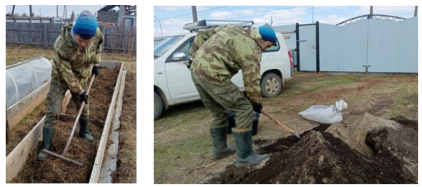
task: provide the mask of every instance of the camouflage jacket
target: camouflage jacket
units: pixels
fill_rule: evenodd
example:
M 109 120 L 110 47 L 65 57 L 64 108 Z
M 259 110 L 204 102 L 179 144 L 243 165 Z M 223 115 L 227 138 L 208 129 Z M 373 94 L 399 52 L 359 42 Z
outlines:
M 101 60 L 102 44 L 104 39 L 100 29 L 97 28 L 97 32 L 96 36 L 92 38 L 91 42 L 84 48 L 80 48 L 76 42 L 73 39 L 71 35 L 71 30 L 74 24 L 70 23 L 63 26 L 61 30 L 61 34 L 56 40 L 54 45 L 55 53 L 53 57 L 52 70 L 52 82 L 58 85 L 69 88 L 71 92 L 76 93 L 81 93 L 83 89 L 82 85 L 86 84 L 90 75 L 93 65 L 99 63 Z
M 240 69 L 242 69 L 243 79 L 246 95 L 251 102 L 257 103 L 261 104 L 260 73 L 260 64 L 264 43 L 257 29 L 251 28 L 245 29 L 228 24 L 227 26 L 201 30 L 199 31 L 196 36 L 190 52 L 193 60 L 191 71 L 202 78 L 203 78 L 214 83 L 228 83 L 234 75 L 237 74 Z

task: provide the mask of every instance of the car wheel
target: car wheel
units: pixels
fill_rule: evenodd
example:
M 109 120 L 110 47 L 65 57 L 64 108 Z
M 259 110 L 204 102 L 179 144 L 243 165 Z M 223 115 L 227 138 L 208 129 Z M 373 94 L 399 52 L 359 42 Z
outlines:
M 160 116 L 163 110 L 163 102 L 160 96 L 155 91 L 154 93 L 154 120 L 158 119 Z
M 283 88 L 283 85 L 280 76 L 274 73 L 268 73 L 264 75 L 261 81 L 261 92 L 262 96 L 267 98 L 272 97 L 274 97 L 280 94 Z

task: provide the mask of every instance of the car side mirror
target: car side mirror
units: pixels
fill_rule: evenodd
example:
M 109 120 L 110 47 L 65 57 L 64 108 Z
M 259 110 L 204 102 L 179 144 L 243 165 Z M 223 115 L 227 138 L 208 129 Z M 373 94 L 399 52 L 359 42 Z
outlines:
M 174 52 L 172 59 L 175 61 L 179 61 L 188 59 L 187 58 L 187 54 L 184 52 L 177 52 L 175 54 Z

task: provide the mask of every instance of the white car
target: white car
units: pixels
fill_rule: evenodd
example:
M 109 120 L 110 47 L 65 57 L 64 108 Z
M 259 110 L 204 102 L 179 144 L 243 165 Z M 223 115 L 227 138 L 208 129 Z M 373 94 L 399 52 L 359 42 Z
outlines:
M 158 119 L 164 110 L 172 106 L 201 99 L 191 79 L 191 73 L 185 64 L 189 57 L 189 52 L 195 37 L 197 33 L 188 33 L 190 34 L 171 36 L 166 38 L 154 47 L 154 120 Z M 282 34 L 276 33 L 278 40 L 278 45 L 267 49 L 262 55 L 261 66 L 261 92 L 263 97 L 273 97 L 279 95 L 282 91 L 284 82 L 292 77 L 291 70 L 293 64 L 290 52 L 288 49 Z M 243 91 L 244 90 L 241 69 L 236 75 L 232 77 L 232 81 Z

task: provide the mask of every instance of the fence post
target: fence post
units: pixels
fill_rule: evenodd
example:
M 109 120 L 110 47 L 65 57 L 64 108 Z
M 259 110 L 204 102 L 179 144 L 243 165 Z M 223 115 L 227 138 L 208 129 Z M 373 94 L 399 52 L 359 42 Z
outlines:
M 300 40 L 299 35 L 299 23 L 296 23 L 296 47 L 297 65 L 296 65 L 297 67 L 297 71 L 300 71 L 300 45 L 299 38 Z
M 319 38 L 319 21 L 316 21 L 316 28 L 315 26 L 316 30 L 316 70 L 318 74 L 320 71 L 320 50 L 319 45 L 320 47 L 319 43 L 320 45 L 319 41 L 320 43 Z
M 48 37 L 47 33 L 48 25 L 47 24 L 43 24 L 44 26 L 44 33 L 43 31 L 44 35 L 43 33 L 44 47 L 47 48 L 48 46 Z
M 106 44 L 105 46 L 106 40 L 106 28 L 105 30 L 106 26 L 104 25 L 103 25 L 100 30 L 101 30 L 103 37 L 103 45 L 102 43 L 103 46 L 102 47 L 104 51 L 105 49 Z

